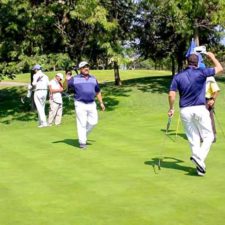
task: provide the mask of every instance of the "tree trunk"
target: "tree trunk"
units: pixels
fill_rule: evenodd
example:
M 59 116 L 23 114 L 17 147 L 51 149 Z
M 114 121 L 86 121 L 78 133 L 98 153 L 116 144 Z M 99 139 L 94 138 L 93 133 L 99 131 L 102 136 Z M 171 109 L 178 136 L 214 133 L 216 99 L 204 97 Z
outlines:
M 175 69 L 175 60 L 174 56 L 171 56 L 172 70 L 172 76 L 174 76 L 176 72 Z
M 117 62 L 114 62 L 114 73 L 115 81 L 115 85 L 119 86 L 123 84 L 122 83 L 120 79 L 119 71 L 119 67 Z
M 194 33 L 194 40 L 196 44 L 196 46 L 199 46 L 199 34 L 197 25 L 197 21 L 195 26 Z

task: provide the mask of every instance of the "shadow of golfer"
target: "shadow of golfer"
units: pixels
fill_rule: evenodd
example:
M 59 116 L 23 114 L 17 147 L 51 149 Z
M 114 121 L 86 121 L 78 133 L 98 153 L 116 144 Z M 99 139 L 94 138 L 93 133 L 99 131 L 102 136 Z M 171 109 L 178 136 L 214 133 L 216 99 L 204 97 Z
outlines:
M 197 176 L 196 169 L 191 167 L 181 165 L 179 165 L 185 161 L 180 160 L 176 158 L 170 157 L 163 157 L 163 159 L 161 159 L 160 164 L 161 169 L 165 168 L 172 169 L 181 170 L 186 172 L 185 176 L 186 175 L 193 176 Z M 145 161 L 144 164 L 152 166 L 155 172 L 155 166 L 157 166 L 158 168 L 159 158 L 152 158 L 152 161 Z
M 64 143 L 70 145 L 74 147 L 80 148 L 78 139 L 63 139 L 65 140 L 62 140 L 51 142 L 55 144 L 61 143 Z M 89 142 L 95 142 L 92 140 L 88 140 L 87 145 L 93 145 Z

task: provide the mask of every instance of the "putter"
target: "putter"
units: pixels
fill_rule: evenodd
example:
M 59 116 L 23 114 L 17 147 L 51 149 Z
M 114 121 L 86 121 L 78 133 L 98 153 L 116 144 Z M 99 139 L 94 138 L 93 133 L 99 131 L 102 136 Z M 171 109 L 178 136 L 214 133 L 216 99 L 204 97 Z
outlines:
M 169 118 L 168 116 L 168 120 L 167 124 L 164 138 L 162 144 L 163 142 L 163 147 L 165 145 L 165 141 L 167 136 L 168 136 L 168 133 L 172 119 L 172 116 L 170 116 Z M 159 157 L 158 164 L 158 170 L 161 170 L 161 162 L 163 159 L 162 154 L 162 150 L 160 155 L 162 156 Z
M 166 133 L 167 135 L 170 127 L 170 126 L 172 118 L 173 117 L 169 117 L 168 120 L 166 129 Z

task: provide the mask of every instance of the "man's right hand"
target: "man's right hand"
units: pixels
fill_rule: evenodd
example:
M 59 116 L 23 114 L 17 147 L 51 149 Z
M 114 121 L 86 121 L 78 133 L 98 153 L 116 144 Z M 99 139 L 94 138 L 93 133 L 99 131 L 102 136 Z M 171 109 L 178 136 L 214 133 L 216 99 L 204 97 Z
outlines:
M 213 59 L 211 58 L 215 58 L 215 55 L 211 52 L 207 52 L 206 54 L 209 58 Z
M 169 117 L 172 117 L 174 114 L 175 110 L 173 109 L 169 109 L 168 114 Z
M 66 79 L 67 81 L 71 79 L 73 77 L 71 75 L 67 74 L 66 75 Z

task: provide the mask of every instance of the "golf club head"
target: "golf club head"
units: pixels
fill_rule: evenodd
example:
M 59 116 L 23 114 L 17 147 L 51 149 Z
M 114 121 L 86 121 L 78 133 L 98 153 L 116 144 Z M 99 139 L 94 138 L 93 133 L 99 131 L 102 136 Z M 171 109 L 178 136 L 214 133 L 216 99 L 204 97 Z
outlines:
M 198 46 L 194 48 L 194 53 L 197 53 L 200 54 L 198 53 L 202 54 L 206 54 L 206 47 L 204 46 Z

